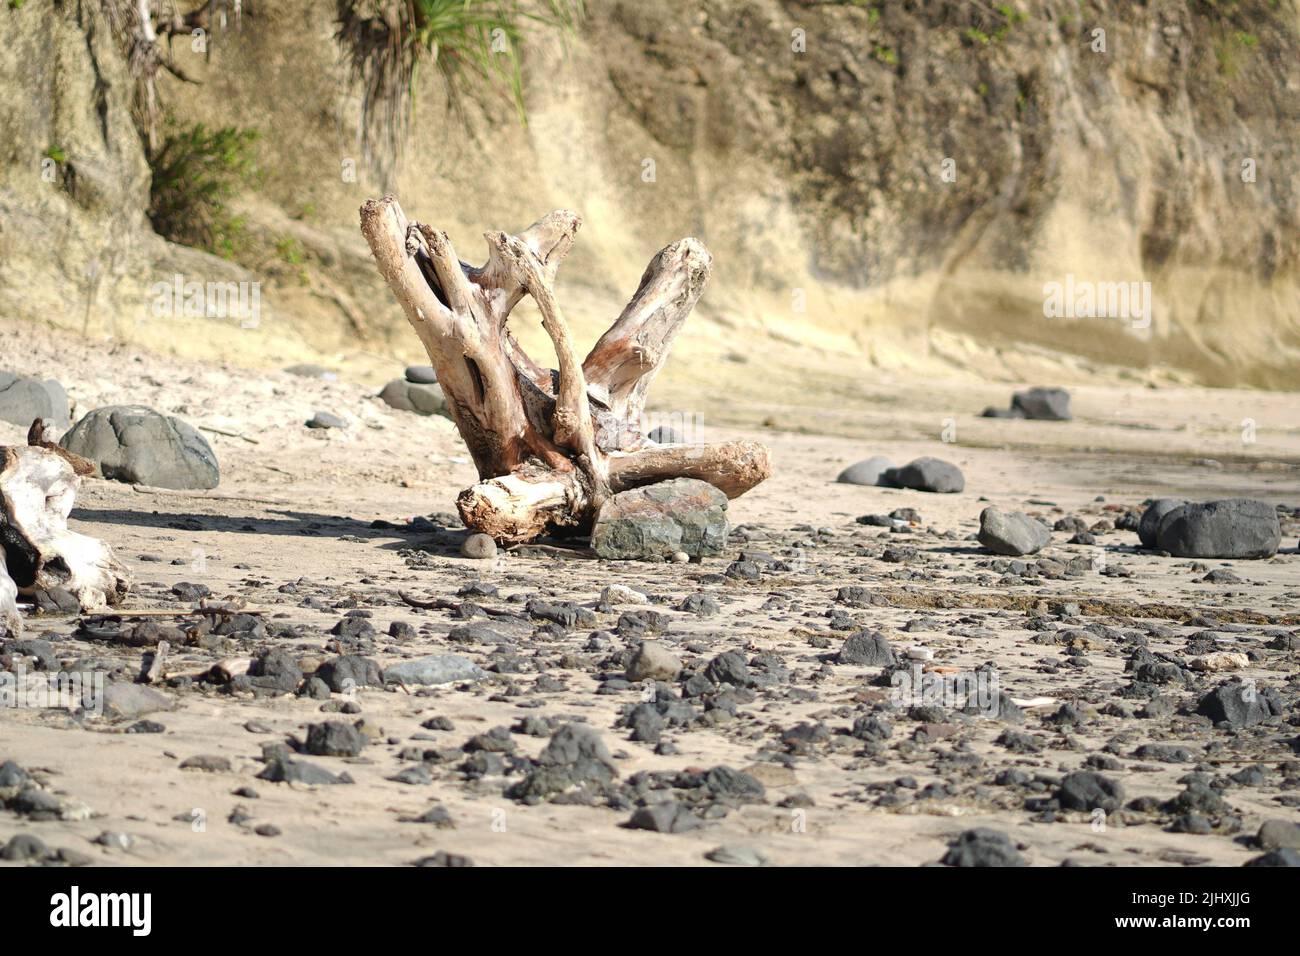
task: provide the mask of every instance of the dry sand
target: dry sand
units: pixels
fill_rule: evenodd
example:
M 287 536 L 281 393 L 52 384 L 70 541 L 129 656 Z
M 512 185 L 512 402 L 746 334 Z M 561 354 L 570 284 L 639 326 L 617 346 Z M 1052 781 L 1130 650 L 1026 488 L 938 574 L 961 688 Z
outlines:
M 184 691 L 175 710 L 154 715 L 166 732 L 123 734 L 121 725 L 53 710 L 0 711 L 0 759 L 13 759 L 89 816 L 34 824 L 0 812 L 0 842 L 25 831 L 108 864 L 404 864 L 444 849 L 483 864 L 709 865 L 703 854 L 720 845 L 748 844 L 776 864 L 920 864 L 939 860 L 953 835 L 978 824 L 1005 830 L 1033 865 L 1240 864 L 1258 853 L 1238 840 L 1268 818 L 1298 819 L 1279 799 L 1295 792 L 1294 728 L 1283 723 L 1228 734 L 1183 716 L 1143 720 L 1100 713 L 1127 682 L 1121 644 L 1099 636 L 1084 651 L 1090 667 L 1065 666 L 1065 647 L 1032 643 L 1026 609 L 1081 603 L 1071 629 L 1098 622 L 1127 633 L 1154 621 L 1173 629 L 1150 649 L 1182 654 L 1196 613 L 1253 626 L 1212 628 L 1225 646 L 1266 647 L 1260 621 L 1300 634 L 1300 570 L 1295 519 L 1284 523 L 1283 552 L 1267 562 L 1225 562 L 1245 583 L 1209 585 L 1189 562 L 1136 551 L 1131 531 L 1100 534 L 1100 549 L 1068 544 L 1059 531 L 1045 553 L 1058 557 L 1101 554 L 1133 574 L 1006 582 L 968 535 L 986 502 L 1056 518 L 1112 519 L 1149 496 L 1254 497 L 1300 507 L 1300 402 L 1294 394 L 1114 385 L 1076 386 L 1074 423 L 980 420 L 980 409 L 1009 400 L 1009 388 L 961 379 L 919 381 L 872 370 L 828 376 L 820 387 L 737 405 L 691 381 L 674 381 L 671 361 L 658 392 L 673 407 L 699 414 L 707 438 L 756 437 L 772 446 L 775 477 L 730 506 L 731 524 L 748 529 L 723 558 L 690 565 L 603 562 L 564 552 L 514 552 L 493 563 L 458 557 L 453 536 L 421 536 L 400 527 L 413 516 L 447 512 L 475 474 L 450 422 L 387 409 L 370 386 L 160 358 L 125 346 L 108 351 L 70 335 L 0 323 L 0 364 L 13 371 L 58 376 L 83 412 L 103 404 L 144 403 L 203 428 L 224 469 L 217 492 L 179 493 L 86 479 L 71 524 L 110 543 L 138 583 L 129 607 L 178 607 L 167 589 L 188 580 L 269 610 L 268 621 L 306 626 L 308 637 L 288 644 L 302 658 L 324 660 L 339 601 L 372 611 L 380 664 L 452 649 L 488 665 L 490 647 L 448 645 L 452 614 L 406 607 L 397 589 L 447 598 L 472 580 L 497 584 L 502 608 L 508 594 L 544 594 L 593 606 L 603 586 L 618 583 L 667 598 L 668 640 L 692 669 L 727 649 L 776 653 L 794 675 L 714 727 L 665 732 L 681 753 L 661 756 L 614 723 L 640 689 L 596 694 L 603 660 L 629 643 L 617 635 L 605 650 L 587 651 L 588 629 L 518 644 L 524 671 L 418 694 L 364 687 L 354 698 L 375 738 L 358 759 L 304 758 L 355 778 L 354 785 L 305 788 L 256 780 L 261 748 L 327 718 L 318 700 Z M 449 747 L 532 714 L 585 722 L 602 734 L 624 782 L 635 773 L 727 766 L 748 771 L 766 786 L 765 798 L 680 835 L 624 829 L 630 810 L 548 803 L 529 807 L 502 796 L 513 776 L 468 780 L 450 764 L 431 765 L 432 785 L 393 783 L 404 746 Z M 876 669 L 821 663 L 849 633 L 828 629 L 831 607 L 889 635 L 895 647 L 927 646 L 939 662 L 967 670 L 992 661 L 1012 697 L 1076 701 L 1089 716 L 1083 725 L 1062 730 L 1043 722 L 1056 705 L 1029 711 L 1021 731 L 1041 738 L 1038 753 L 1018 754 L 995 742 L 1007 727 L 997 720 L 957 721 L 946 740 L 910 742 L 919 724 L 900 715 L 887 745 L 870 754 L 846 730 L 874 696 Z M 991 784 L 1006 766 L 1056 779 L 1108 746 L 1128 797 L 1172 797 L 1197 763 L 1212 777 L 1259 763 L 1267 782 L 1224 793 L 1241 820 L 1240 833 L 1172 834 L 1160 814 L 1118 813 L 1100 830 L 1082 813 L 1045 822 L 1023 805 L 1030 792 Z M 948 496 L 834 484 L 841 467 L 876 453 L 900 463 L 926 453 L 956 462 L 966 473 L 966 492 Z M 793 560 L 803 562 L 751 584 L 715 578 L 743 545 Z M 877 806 L 878 786 L 902 777 L 949 782 L 954 793 L 923 800 L 906 788 L 897 807 Z M 1295 652 L 1266 651 L 1242 673 L 1279 689 L 1296 678 Z M 77 641 L 55 644 L 58 655 L 139 666 L 140 650 Z M 831 741 L 782 760 L 781 732 L 803 722 L 827 725 Z M 854 523 L 856 515 L 915 507 L 923 523 L 909 535 Z M 1172 764 L 1132 758 L 1133 749 L 1148 742 L 1187 743 L 1197 758 Z M 853 583 L 884 593 L 888 603 L 860 610 L 832 603 L 837 588 Z M 673 610 L 683 596 L 699 590 L 716 597 L 722 613 L 702 618 Z M 449 810 L 454 828 L 400 821 L 438 802 Z M 319 408 L 345 417 L 347 430 L 309 430 L 302 424 Z M 75 621 L 29 619 L 28 636 L 72 634 Z M 194 755 L 226 756 L 230 772 L 179 770 Z M 168 666 L 207 665 L 219 655 L 180 647 Z M 418 640 L 402 644 L 383 636 L 393 620 L 420 628 Z M 920 552 L 904 564 L 881 561 L 883 547 L 907 544 Z M 91 842 L 102 832 L 131 834 L 130 849 L 108 849 Z M 1165 690 L 1181 704 L 1218 682 L 1207 676 L 1196 687 Z M 535 756 L 546 740 L 513 734 L 520 753 Z M 25 429 L 0 423 L 0 443 L 21 443 Z M 423 720 L 450 717 L 454 731 L 421 731 Z M 543 669 L 563 690 L 533 691 Z M 811 798 L 803 808 L 778 805 L 795 793 Z M 1241 441 L 1244 419 L 1255 422 L 1254 442 Z M 599 627 L 613 630 L 618 614 L 599 614 Z M 279 836 L 255 835 L 260 823 L 276 824 Z M 982 769 L 961 769 L 968 754 L 981 758 Z M 939 440 L 949 418 L 957 441 Z M 228 822 L 238 806 L 252 822 Z M 257 800 L 232 794 L 252 785 Z M 324 609 L 299 606 L 311 594 Z

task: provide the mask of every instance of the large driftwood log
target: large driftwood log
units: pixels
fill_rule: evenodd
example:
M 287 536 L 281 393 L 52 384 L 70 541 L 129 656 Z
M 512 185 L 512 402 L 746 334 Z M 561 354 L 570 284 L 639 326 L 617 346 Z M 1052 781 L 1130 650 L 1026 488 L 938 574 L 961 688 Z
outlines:
M 361 206 L 361 227 L 382 273 L 420 338 L 436 371 L 452 416 L 476 464 L 481 481 L 459 495 L 457 506 L 466 525 L 503 542 L 523 542 L 544 533 L 586 533 L 610 493 L 681 476 L 709 481 L 732 498 L 744 493 L 770 475 L 769 452 L 755 442 L 659 445 L 645 438 L 641 420 L 648 389 L 709 277 L 712 257 L 698 240 L 686 238 L 667 246 L 651 260 L 631 301 L 581 364 L 553 290 L 557 268 L 572 246 L 581 217 L 558 209 L 518 235 L 487 232 L 488 260 L 478 269 L 460 261 L 445 233 L 406 219 L 395 198 L 387 197 Z M 543 369 L 524 353 L 506 327 L 510 313 L 526 293 L 535 300 L 556 353 L 559 370 Z
M 0 545 L 3 549 L 7 574 L 20 593 L 31 594 L 44 589 L 59 588 L 72 593 L 86 610 L 121 603 L 129 589 L 129 576 L 103 541 L 70 530 L 66 523 L 81 481 L 68 454 L 37 444 L 26 446 L 0 446 Z

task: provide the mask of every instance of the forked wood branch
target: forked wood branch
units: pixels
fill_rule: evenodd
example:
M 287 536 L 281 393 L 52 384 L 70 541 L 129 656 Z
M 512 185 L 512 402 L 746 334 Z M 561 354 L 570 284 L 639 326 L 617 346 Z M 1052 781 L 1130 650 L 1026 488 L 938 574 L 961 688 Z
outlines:
M 482 480 L 460 494 L 457 504 L 465 524 L 502 542 L 523 542 L 545 533 L 586 533 L 610 493 L 677 477 L 697 477 L 734 498 L 770 476 L 770 457 L 765 445 L 744 441 L 704 445 L 660 445 L 645 438 L 641 420 L 649 386 L 667 358 L 671 345 L 708 281 L 712 257 L 697 239 L 684 239 L 667 246 L 651 260 L 630 303 L 581 363 L 553 288 L 558 267 L 571 248 L 582 219 L 575 213 L 558 209 L 517 235 L 487 232 L 488 261 L 479 269 L 460 261 L 445 233 L 407 219 L 394 197 L 386 197 L 361 206 L 361 227 L 381 271 L 428 353 L 459 431 L 469 449 Z M 524 353 L 506 327 L 510 314 L 525 294 L 534 298 L 555 349 L 559 370 L 544 369 Z

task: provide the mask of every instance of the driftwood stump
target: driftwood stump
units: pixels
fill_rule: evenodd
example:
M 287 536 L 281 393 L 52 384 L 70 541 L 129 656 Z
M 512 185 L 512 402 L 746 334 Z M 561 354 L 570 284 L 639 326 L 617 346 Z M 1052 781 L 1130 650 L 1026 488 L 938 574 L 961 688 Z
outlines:
M 61 589 L 74 595 L 84 610 L 120 604 L 129 591 L 130 578 L 104 542 L 68 529 L 67 521 L 86 461 L 45 443 L 39 421 L 33 425 L 29 446 L 0 446 L 0 544 L 5 558 L 0 567 L 21 594 L 33 595 L 42 590 Z M 12 614 L 7 601 L 0 597 L 0 614 Z M 10 591 L 0 582 L 0 594 Z
M 770 476 L 769 450 L 758 442 L 738 441 L 710 444 L 657 444 L 644 436 L 641 419 L 649 387 L 710 275 L 711 256 L 698 240 L 686 238 L 665 247 L 651 260 L 631 301 L 581 364 L 553 290 L 557 268 L 571 247 L 582 219 L 572 211 L 556 210 L 518 235 L 487 232 L 488 260 L 480 269 L 459 261 L 445 232 L 406 219 L 394 197 L 363 204 L 360 225 L 382 273 L 422 342 L 437 373 L 453 419 L 472 456 L 481 480 L 460 494 L 456 504 L 466 525 L 501 542 L 525 542 L 543 533 L 576 534 L 588 532 L 603 502 L 614 492 L 673 478 L 688 477 L 705 480 L 734 498 Z M 524 353 L 505 325 L 524 294 L 533 296 L 555 349 L 559 370 L 543 369 Z

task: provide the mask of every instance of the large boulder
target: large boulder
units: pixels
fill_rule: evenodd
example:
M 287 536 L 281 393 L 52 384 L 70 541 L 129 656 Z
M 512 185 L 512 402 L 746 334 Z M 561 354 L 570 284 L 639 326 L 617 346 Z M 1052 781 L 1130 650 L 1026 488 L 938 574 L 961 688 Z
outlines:
M 1038 552 L 1051 541 L 1050 530 L 1042 523 L 1022 512 L 1004 512 L 990 505 L 981 512 L 978 539 L 983 546 L 999 554 L 1010 556 L 1023 556 Z
M 1013 394 L 1011 408 L 1019 412 L 1027 419 L 1064 421 L 1072 419 L 1069 392 L 1062 388 L 1046 388 L 1036 387 Z
M 606 501 L 599 512 L 591 536 L 592 547 L 600 557 L 609 559 L 654 560 L 668 558 L 680 551 L 694 557 L 714 556 L 722 553 L 729 529 L 726 516 L 727 496 L 707 482 L 689 478 L 678 478 L 618 493 Z
M 27 427 L 37 418 L 44 418 L 61 430 L 69 425 L 69 402 L 67 394 L 62 385 L 54 379 L 39 379 L 20 376 L 0 370 L 0 420 Z
M 210 489 L 218 486 L 220 474 L 219 464 L 208 442 L 197 430 L 178 418 L 164 415 L 144 406 L 107 406 L 92 411 L 79 421 L 60 441 L 60 446 L 93 462 L 102 477 L 128 483 L 175 489 Z
M 1281 541 L 1281 528 L 1275 508 L 1266 502 L 1248 499 L 1227 499 L 1196 504 L 1192 503 L 1172 509 L 1162 517 L 1158 526 L 1156 547 L 1179 558 L 1200 558 L 1253 559 L 1270 557 L 1276 553 Z
M 396 409 L 414 412 L 421 415 L 448 415 L 448 406 L 441 386 L 435 383 L 419 383 L 398 379 L 389 382 L 381 391 L 379 397 L 388 405 Z
M 1161 498 L 1152 502 L 1143 513 L 1139 522 L 1137 532 L 1143 547 L 1153 550 L 1157 545 L 1157 534 L 1161 521 L 1166 514 L 1187 504 L 1186 500 L 1169 498 Z
M 897 487 L 936 493 L 956 493 L 964 490 L 964 475 L 958 467 L 945 461 L 930 457 L 921 457 L 902 467 L 887 469 L 882 477 L 886 483 Z
M 868 486 L 888 485 L 884 474 L 894 466 L 889 459 L 882 456 L 873 456 L 847 467 L 837 476 L 836 482 Z

